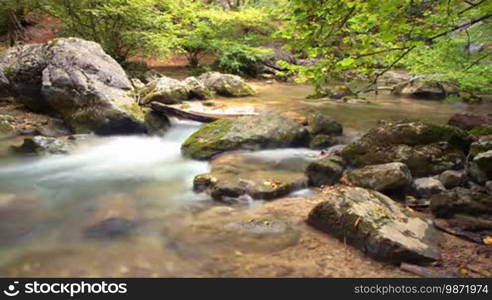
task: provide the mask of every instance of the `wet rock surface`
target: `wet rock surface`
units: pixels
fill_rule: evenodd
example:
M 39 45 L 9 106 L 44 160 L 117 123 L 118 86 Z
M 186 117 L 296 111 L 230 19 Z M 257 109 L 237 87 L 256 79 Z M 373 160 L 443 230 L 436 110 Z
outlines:
M 296 162 L 288 159 L 284 160 L 280 160 L 264 161 L 254 154 L 242 153 L 237 153 L 233 154 L 224 154 L 214 159 L 211 163 L 211 173 L 196 176 L 194 180 L 194 187 L 195 191 L 209 193 L 215 200 L 224 201 L 235 201 L 239 198 L 246 196 L 255 199 L 262 199 L 269 200 L 285 196 L 296 190 L 302 189 L 307 187 L 307 178 L 304 174 L 305 167 L 309 162 L 308 160 L 300 159 Z
M 325 201 L 316 206 L 309 215 L 308 223 L 343 240 L 377 259 L 398 263 L 403 261 L 420 263 L 424 263 L 436 260 L 440 258 L 438 243 L 439 232 L 433 227 L 431 223 L 411 213 L 391 199 L 377 192 L 356 187 L 339 186 L 325 190 L 323 196 Z

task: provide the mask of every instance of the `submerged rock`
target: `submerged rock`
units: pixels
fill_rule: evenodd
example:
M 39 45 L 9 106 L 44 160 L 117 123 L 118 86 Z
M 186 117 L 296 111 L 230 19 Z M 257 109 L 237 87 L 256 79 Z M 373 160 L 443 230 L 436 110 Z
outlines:
M 52 137 L 36 136 L 34 137 L 25 138 L 22 145 L 18 147 L 14 148 L 14 151 L 22 154 L 34 154 L 38 155 L 53 154 L 66 154 L 70 151 L 72 147 L 71 142 L 65 139 L 56 138 Z
M 345 167 L 345 163 L 342 157 L 333 155 L 311 163 L 306 169 L 306 173 L 309 179 L 309 184 L 312 186 L 324 186 L 333 185 L 337 183 L 340 179 L 343 174 Z
M 244 117 L 233 119 L 221 119 L 205 125 L 186 140 L 182 146 L 182 152 L 185 156 L 200 160 L 209 159 L 215 155 L 226 151 L 237 150 L 254 150 L 300 146 L 305 144 L 306 132 L 302 126 L 296 122 L 279 114 L 269 113 L 256 116 Z
M 484 215 L 492 215 L 492 196 L 479 192 L 475 192 L 469 189 L 458 187 L 455 189 L 444 191 L 431 197 L 431 210 L 435 216 L 442 218 L 448 218 L 452 217 L 456 214 L 463 214 L 475 216 Z
M 0 59 L 0 69 L 5 75 L 9 82 L 9 90 L 29 108 L 33 110 L 53 113 L 57 113 L 77 132 L 87 132 L 92 131 L 98 134 L 120 134 L 143 133 L 145 129 L 135 113 L 137 105 L 134 100 L 129 94 L 133 88 L 124 71 L 118 63 L 103 51 L 99 44 L 75 38 L 55 39 L 45 44 L 37 44 L 15 47 L 8 50 Z
M 453 126 L 431 124 L 420 122 L 410 122 L 406 123 L 387 124 L 372 129 L 360 139 L 348 145 L 342 152 L 342 156 L 350 163 L 356 167 L 393 162 L 401 162 L 407 165 L 413 176 L 425 176 L 431 174 L 437 174 L 450 169 L 459 169 L 464 168 L 465 154 L 471 142 L 471 137 L 464 131 Z
M 189 92 L 185 84 L 177 80 L 167 77 L 163 76 L 158 79 L 153 81 L 146 86 L 141 92 L 142 96 L 140 103 L 144 105 L 153 102 L 157 102 L 165 104 L 173 104 L 180 103 L 185 100 L 189 99 Z
M 137 224 L 137 211 L 134 201 L 122 194 L 116 194 L 118 195 L 104 196 L 97 202 L 102 203 L 89 217 L 83 229 L 84 234 L 89 237 L 100 238 L 109 238 L 121 236 L 129 233 Z
M 194 190 L 198 192 L 207 192 L 216 200 L 222 201 L 233 200 L 244 196 L 248 196 L 254 199 L 260 199 L 269 200 L 285 196 L 294 191 L 307 187 L 307 179 L 304 174 L 302 165 L 298 166 L 295 163 L 271 161 L 261 161 L 245 154 L 225 154 L 214 159 L 211 163 L 211 173 L 196 176 L 194 180 Z M 300 170 L 296 170 L 297 166 Z
M 203 74 L 198 78 L 208 89 L 216 92 L 217 94 L 228 97 L 242 97 L 254 95 L 255 93 L 254 89 L 250 86 L 240 77 L 235 75 L 227 74 L 223 74 L 216 72 L 208 72 Z
M 437 178 L 431 177 L 427 177 L 425 178 L 421 178 L 415 179 L 412 185 L 413 188 L 417 196 L 425 198 L 427 198 L 435 194 L 437 194 L 441 192 L 446 190 L 442 183 Z
M 379 192 L 356 187 L 340 186 L 324 190 L 322 194 L 325 200 L 314 208 L 309 215 L 308 220 L 309 224 L 331 234 L 377 259 L 397 263 L 405 262 L 424 263 L 440 259 L 438 243 L 439 232 L 434 228 L 430 222 L 419 217 Z
M 358 186 L 379 191 L 395 190 L 400 188 L 404 188 L 410 185 L 412 181 L 412 176 L 410 171 L 406 165 L 402 163 L 390 163 L 386 164 L 368 166 L 348 172 L 347 175 L 351 183 Z

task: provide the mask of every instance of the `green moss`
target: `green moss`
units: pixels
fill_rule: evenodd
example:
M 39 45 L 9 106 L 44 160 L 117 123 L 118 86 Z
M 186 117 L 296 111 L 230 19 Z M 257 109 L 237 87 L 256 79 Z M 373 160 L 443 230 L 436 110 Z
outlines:
M 220 119 L 204 126 L 187 139 L 182 146 L 182 152 L 184 156 L 196 159 L 203 160 L 211 158 L 214 155 L 219 153 L 232 146 L 230 143 L 222 139 L 229 131 L 232 127 L 233 121 L 229 119 Z
M 469 133 L 474 136 L 481 136 L 492 135 L 492 127 L 484 126 L 477 126 L 470 130 Z

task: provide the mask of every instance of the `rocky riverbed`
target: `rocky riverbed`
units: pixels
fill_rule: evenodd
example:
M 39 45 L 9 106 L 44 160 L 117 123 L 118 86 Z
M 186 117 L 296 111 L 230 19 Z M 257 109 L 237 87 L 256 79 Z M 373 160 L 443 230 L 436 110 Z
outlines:
M 226 277 L 390 277 L 414 276 L 398 268 L 401 263 L 417 264 L 441 276 L 490 276 L 492 232 L 492 185 L 490 119 L 491 104 L 455 104 L 439 101 L 424 101 L 392 95 L 338 101 L 331 99 L 308 100 L 310 87 L 283 83 L 247 82 L 238 76 L 216 73 L 176 80 L 153 71 L 131 80 L 120 66 L 100 49 L 99 45 L 76 39 L 65 39 L 42 45 L 13 48 L 0 62 L 1 88 L 6 97 L 0 103 L 0 236 L 4 242 L 0 248 L 0 275 L 8 277 L 50 276 L 97 277 L 159 276 Z M 205 120 L 207 124 L 177 119 L 153 108 L 152 103 L 171 107 L 172 111 Z

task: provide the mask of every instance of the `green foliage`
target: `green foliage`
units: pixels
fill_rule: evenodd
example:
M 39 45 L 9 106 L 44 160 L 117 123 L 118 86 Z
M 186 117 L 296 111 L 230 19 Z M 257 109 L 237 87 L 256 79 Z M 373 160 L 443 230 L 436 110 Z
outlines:
M 293 71 L 298 72 L 302 80 L 307 80 L 315 84 L 319 92 L 328 82 L 352 80 L 354 74 L 362 75 L 373 84 L 381 74 L 394 67 L 406 66 L 415 71 L 439 72 L 447 79 L 456 80 L 467 88 L 480 89 L 490 83 L 490 67 L 477 64 L 467 69 L 462 66 L 471 65 L 478 57 L 474 55 L 467 55 L 462 46 L 463 40 L 454 40 L 457 32 L 474 28 L 477 32 L 490 30 L 490 24 L 486 20 L 492 17 L 492 1 L 476 1 L 479 5 L 468 4 L 461 0 L 327 0 L 320 1 L 299 0 L 291 0 L 286 10 L 288 14 L 287 24 L 282 33 L 283 38 L 290 40 L 290 47 L 305 57 L 320 58 L 319 65 L 308 67 L 293 67 Z M 482 36 L 490 43 L 490 34 Z
M 222 46 L 219 50 L 219 55 L 216 64 L 216 68 L 222 72 L 250 76 L 257 76 L 261 71 L 261 63 L 269 52 L 268 50 L 260 48 L 251 47 L 235 43 L 230 43 L 232 44 Z
M 0 35 L 8 35 L 9 43 L 12 45 L 19 41 L 23 39 L 23 34 L 25 19 L 29 14 L 34 12 L 38 12 L 42 6 L 43 0 L 4 0 L 0 6 Z
M 182 1 L 148 0 L 49 0 L 45 7 L 49 12 L 63 21 L 63 28 L 59 35 L 66 36 L 75 36 L 100 43 L 107 52 L 120 62 L 124 62 L 129 58 L 135 55 L 156 55 L 163 56 L 170 52 L 176 44 L 177 40 L 176 35 L 177 29 L 173 19 L 173 12 L 179 10 Z
M 256 8 L 244 8 L 237 11 L 225 11 L 219 7 L 196 4 L 187 12 L 182 12 L 187 21 L 184 23 L 180 43 L 181 52 L 187 56 L 190 64 L 194 68 L 200 65 L 202 58 L 208 55 L 217 57 L 216 67 L 220 70 L 231 73 L 253 75 L 257 73 L 258 64 L 269 51 L 259 48 L 268 41 L 274 29 L 270 21 L 269 15 Z

